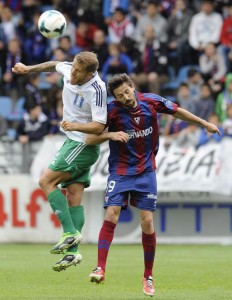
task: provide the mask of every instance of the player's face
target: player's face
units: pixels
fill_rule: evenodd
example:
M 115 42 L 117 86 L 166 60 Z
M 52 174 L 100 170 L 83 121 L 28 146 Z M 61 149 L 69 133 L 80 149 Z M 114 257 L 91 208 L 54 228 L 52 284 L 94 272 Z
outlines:
M 123 83 L 122 85 L 115 89 L 114 88 L 114 93 L 115 97 L 124 107 L 129 108 L 134 108 L 138 105 L 137 104 L 136 98 L 134 92 L 135 91 L 134 87 L 130 87 L 127 83 Z
M 86 72 L 84 68 L 84 67 L 77 62 L 73 62 L 73 66 L 71 70 L 70 83 L 73 85 L 82 85 L 89 81 L 92 78 L 93 74 L 94 73 Z

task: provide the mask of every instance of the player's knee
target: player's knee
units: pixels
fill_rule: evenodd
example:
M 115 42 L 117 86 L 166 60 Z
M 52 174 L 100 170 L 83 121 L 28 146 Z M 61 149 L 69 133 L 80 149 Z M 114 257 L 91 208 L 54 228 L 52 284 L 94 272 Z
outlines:
M 44 176 L 40 176 L 42 177 L 39 179 L 39 185 L 42 190 L 45 190 L 47 186 L 47 181 L 45 177 Z
M 119 207 L 109 206 L 106 211 L 105 220 L 109 221 L 115 224 L 117 224 L 121 208 Z
M 144 216 L 141 220 L 141 225 L 142 229 L 144 232 L 148 232 L 153 231 L 154 227 L 153 218 L 152 216 Z

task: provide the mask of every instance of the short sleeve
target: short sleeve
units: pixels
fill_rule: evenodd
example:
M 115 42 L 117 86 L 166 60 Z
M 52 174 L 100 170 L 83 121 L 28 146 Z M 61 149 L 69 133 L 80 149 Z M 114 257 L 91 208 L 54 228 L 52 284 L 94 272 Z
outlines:
M 93 93 L 91 99 L 92 121 L 99 122 L 99 123 L 106 124 L 107 122 L 107 107 L 106 103 L 107 95 L 105 86 L 101 85 L 95 85 L 96 88 Z
M 159 97 L 155 99 L 156 100 L 151 102 L 155 109 L 158 113 L 164 113 L 173 115 L 174 114 L 177 112 L 178 105 L 175 103 L 174 103 L 171 101 L 160 96 Z
M 65 77 L 69 80 L 70 80 L 70 76 L 72 67 L 72 63 L 70 62 L 61 62 L 57 64 L 56 67 L 56 71 Z

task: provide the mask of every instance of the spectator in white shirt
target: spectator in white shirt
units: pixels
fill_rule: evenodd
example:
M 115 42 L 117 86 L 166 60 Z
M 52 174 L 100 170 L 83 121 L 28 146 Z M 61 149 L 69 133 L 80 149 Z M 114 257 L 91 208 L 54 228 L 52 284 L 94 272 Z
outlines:
M 189 40 L 190 46 L 198 52 L 202 52 L 205 48 L 208 43 L 213 43 L 217 44 L 220 40 L 220 35 L 223 21 L 222 16 L 218 13 L 214 11 L 213 1 L 208 0 L 204 0 L 202 3 L 200 12 L 194 15 L 191 21 L 189 31 Z

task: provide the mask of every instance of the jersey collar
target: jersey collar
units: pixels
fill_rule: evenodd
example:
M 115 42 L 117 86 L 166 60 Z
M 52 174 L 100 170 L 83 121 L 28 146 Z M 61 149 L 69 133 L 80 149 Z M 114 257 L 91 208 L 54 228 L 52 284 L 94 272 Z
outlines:
M 76 85 L 82 89 L 85 89 L 89 86 L 96 81 L 96 79 L 98 76 L 98 72 L 96 71 L 93 76 L 93 78 L 84 84 L 79 86 L 80 85 Z

